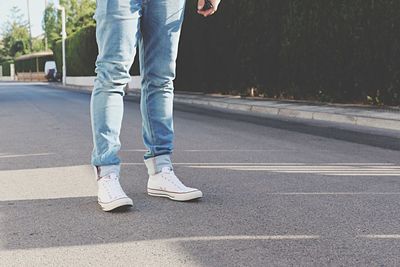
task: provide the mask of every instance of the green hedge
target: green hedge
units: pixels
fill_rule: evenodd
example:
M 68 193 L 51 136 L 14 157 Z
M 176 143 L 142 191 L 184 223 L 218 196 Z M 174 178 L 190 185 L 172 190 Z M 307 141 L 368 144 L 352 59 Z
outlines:
M 39 72 L 43 72 L 44 70 L 45 62 L 54 60 L 54 57 L 50 55 L 51 56 L 46 56 L 35 58 L 20 60 L 15 61 L 15 69 L 17 73 L 20 72 L 37 72 L 37 66 Z
M 12 64 L 15 62 L 12 60 L 7 60 L 9 61 L 5 61 L 1 63 L 3 76 L 10 76 L 11 74 L 10 68 L 10 64 Z
M 177 68 L 176 90 L 234 93 L 245 94 L 250 87 L 267 97 L 282 98 L 307 99 L 337 102 L 364 102 L 368 99 L 376 104 L 400 105 L 400 1 L 394 0 L 272 0 L 222 1 L 219 11 L 212 17 L 205 19 L 196 13 L 197 0 L 187 0 L 185 21 L 182 33 Z M 68 76 L 94 75 L 94 68 L 97 52 L 94 27 L 87 27 L 67 39 L 67 52 Z M 55 52 L 59 70 L 61 65 L 61 41 L 56 44 Z M 133 69 L 138 72 L 138 66 L 136 62 Z
M 318 96 L 329 101 L 339 102 L 365 100 L 369 96 L 378 104 L 400 105 L 400 1 L 382 0 L 355 0 L 351 1 L 341 0 L 308 1 L 290 1 L 285 8 L 280 51 L 280 72 L 279 89 L 286 89 L 297 98 Z
M 96 41 L 96 30 L 95 26 L 89 26 L 79 30 L 66 39 L 66 54 L 67 76 L 95 76 L 95 64 L 98 52 L 98 49 Z M 57 69 L 60 73 L 62 69 L 62 41 L 60 40 L 55 43 L 53 50 L 56 59 Z M 138 75 L 138 65 L 137 60 L 131 70 L 131 75 Z
M 365 101 L 369 95 L 377 104 L 400 105 L 400 1 L 390 0 L 284 0 L 280 1 L 272 0 L 222 1 L 219 12 L 213 17 L 205 19 L 195 13 L 196 0 L 187 0 L 186 18 L 181 39 L 176 86 L 178 90 L 191 90 L 211 92 L 245 92 L 249 88 L 256 88 L 267 96 L 300 99 L 314 99 L 339 102 L 356 102 Z
M 95 27 L 91 26 L 89 27 L 83 28 L 72 35 L 66 40 L 66 56 L 67 76 L 91 76 L 95 75 L 94 70 L 94 63 L 96 59 L 98 53 L 95 36 Z M 60 73 L 62 70 L 62 41 L 60 40 L 55 43 L 53 50 L 55 56 L 57 67 L 57 69 Z

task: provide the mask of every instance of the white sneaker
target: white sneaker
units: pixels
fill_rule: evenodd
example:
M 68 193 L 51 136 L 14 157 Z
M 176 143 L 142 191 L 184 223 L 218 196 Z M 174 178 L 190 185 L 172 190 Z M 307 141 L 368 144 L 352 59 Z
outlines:
M 123 206 L 133 206 L 133 201 L 126 195 L 121 186 L 119 182 L 119 178 L 118 174 L 114 173 L 110 173 L 110 174 L 101 178 L 97 180 L 98 188 L 98 202 L 101 207 L 103 211 L 110 211 Z M 97 170 L 95 170 L 96 174 L 97 179 Z
M 148 182 L 147 190 L 149 195 L 153 196 L 166 197 L 178 201 L 186 201 L 201 198 L 203 195 L 201 191 L 197 189 L 193 188 L 187 187 L 177 178 L 173 171 L 170 167 L 164 167 L 161 172 L 154 175 L 150 175 Z

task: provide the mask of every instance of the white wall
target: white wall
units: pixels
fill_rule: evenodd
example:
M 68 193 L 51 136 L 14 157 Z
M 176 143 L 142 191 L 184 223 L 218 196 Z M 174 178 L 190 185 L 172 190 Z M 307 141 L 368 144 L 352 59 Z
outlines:
M 12 80 L 15 80 L 15 64 L 10 64 L 10 75 Z
M 66 80 L 66 84 L 68 85 L 86 87 L 91 87 L 93 86 L 95 77 L 94 76 L 88 77 L 68 77 L 67 75 Z
M 14 78 L 10 76 L 2 76 L 4 77 L 0 77 L 0 81 L 14 81 Z

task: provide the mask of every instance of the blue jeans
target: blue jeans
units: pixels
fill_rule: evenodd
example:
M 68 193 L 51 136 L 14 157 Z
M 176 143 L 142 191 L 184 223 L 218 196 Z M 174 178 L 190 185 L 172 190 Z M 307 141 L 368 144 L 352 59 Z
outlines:
M 97 0 L 97 7 L 94 17 L 97 23 L 96 35 L 99 52 L 96 63 L 96 77 L 90 105 L 94 147 L 91 158 L 92 166 L 99 166 L 101 177 L 113 171 L 119 171 L 120 161 L 118 155 L 121 145 L 119 137 L 123 115 L 123 104 L 124 88 L 130 80 L 129 71 L 133 63 L 137 45 L 139 45 L 139 51 L 140 69 L 142 78 L 141 91 L 142 138 L 147 151 L 144 155 L 144 161 L 150 175 L 161 171 L 164 166 L 172 167 L 170 156 L 173 150 L 174 131 L 173 126 L 173 86 L 180 33 L 184 14 L 185 0 Z

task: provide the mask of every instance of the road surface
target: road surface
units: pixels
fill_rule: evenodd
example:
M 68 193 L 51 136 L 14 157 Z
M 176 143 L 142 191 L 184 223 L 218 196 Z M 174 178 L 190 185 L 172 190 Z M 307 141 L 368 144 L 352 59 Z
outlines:
M 122 184 L 128 195 L 134 199 L 134 208 L 128 211 L 109 213 L 102 212 L 96 201 L 96 186 L 90 166 L 90 154 L 92 147 L 88 94 L 62 90 L 46 85 L 1 83 L 0 91 L 0 266 L 275 266 L 400 266 L 400 155 L 398 143 L 400 138 L 391 132 L 365 133 L 325 124 L 314 125 L 298 122 L 264 119 L 247 121 L 242 117 L 181 106 L 176 109 L 174 118 L 176 135 L 173 159 L 176 173 L 188 185 L 200 188 L 205 196 L 201 201 L 183 203 L 147 196 L 145 192 L 147 179 L 146 170 L 142 160 L 144 149 L 141 137 L 139 104 L 134 101 L 126 101 L 122 135 Z

